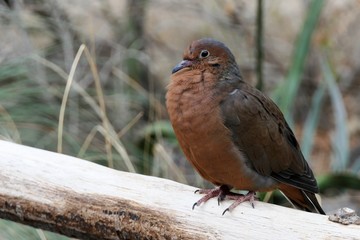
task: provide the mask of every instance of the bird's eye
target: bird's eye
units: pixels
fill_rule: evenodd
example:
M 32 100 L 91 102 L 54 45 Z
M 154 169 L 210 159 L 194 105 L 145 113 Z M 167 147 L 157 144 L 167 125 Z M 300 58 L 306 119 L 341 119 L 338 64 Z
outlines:
M 199 57 L 201 58 L 205 58 L 209 56 L 210 55 L 209 51 L 205 50 L 202 50 L 200 53 Z

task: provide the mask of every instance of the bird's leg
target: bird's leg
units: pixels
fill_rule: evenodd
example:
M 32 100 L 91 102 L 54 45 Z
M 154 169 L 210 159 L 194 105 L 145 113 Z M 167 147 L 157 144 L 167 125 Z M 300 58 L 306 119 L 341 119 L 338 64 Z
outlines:
M 205 196 L 200 199 L 195 203 L 194 204 L 192 208 L 193 209 L 196 207 L 194 206 L 199 206 L 203 203 L 204 203 L 210 199 L 216 197 L 218 198 L 218 203 L 220 206 L 220 202 L 229 197 L 227 196 L 231 196 L 234 195 L 235 193 L 230 192 L 230 190 L 229 186 L 225 185 L 221 185 L 221 186 L 214 189 L 204 189 L 196 190 L 195 193 L 203 194 L 207 194 Z M 241 194 L 236 194 L 238 196 Z
M 226 195 L 226 199 L 233 200 L 235 200 L 235 202 L 230 205 L 227 209 L 225 209 L 222 215 L 223 215 L 228 211 L 230 212 L 240 204 L 243 202 L 248 201 L 249 201 L 253 208 L 254 208 L 254 202 L 256 198 L 256 193 L 252 191 L 250 191 L 245 195 L 233 193 Z

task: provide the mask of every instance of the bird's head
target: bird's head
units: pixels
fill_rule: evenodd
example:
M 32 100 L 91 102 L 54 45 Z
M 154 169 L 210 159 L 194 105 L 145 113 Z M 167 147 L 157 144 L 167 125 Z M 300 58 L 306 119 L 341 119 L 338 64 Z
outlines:
M 237 70 L 237 65 L 234 57 L 230 50 L 223 43 L 213 39 L 209 38 L 205 38 L 203 39 L 197 40 L 191 43 L 189 47 L 185 51 L 183 56 L 183 60 L 177 65 L 172 69 L 172 75 L 182 70 L 192 70 L 196 69 L 201 71 L 206 70 L 213 72 L 227 72 L 228 68 L 235 67 Z

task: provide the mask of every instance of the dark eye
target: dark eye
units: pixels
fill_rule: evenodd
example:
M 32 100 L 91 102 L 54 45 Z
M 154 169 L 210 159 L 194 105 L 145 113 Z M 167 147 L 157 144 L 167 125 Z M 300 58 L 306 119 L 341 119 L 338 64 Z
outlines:
M 205 50 L 203 50 L 201 51 L 199 56 L 201 57 L 199 58 L 205 58 L 209 56 L 210 55 L 209 51 Z

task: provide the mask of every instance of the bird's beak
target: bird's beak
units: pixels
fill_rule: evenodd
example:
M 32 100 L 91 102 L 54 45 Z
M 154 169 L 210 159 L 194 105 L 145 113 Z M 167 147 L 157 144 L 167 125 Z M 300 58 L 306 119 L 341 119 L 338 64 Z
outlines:
M 188 60 L 183 60 L 172 69 L 172 74 L 173 74 L 179 71 L 184 68 L 189 67 L 192 65 L 192 61 Z

